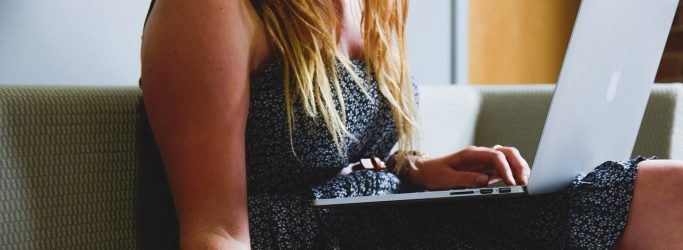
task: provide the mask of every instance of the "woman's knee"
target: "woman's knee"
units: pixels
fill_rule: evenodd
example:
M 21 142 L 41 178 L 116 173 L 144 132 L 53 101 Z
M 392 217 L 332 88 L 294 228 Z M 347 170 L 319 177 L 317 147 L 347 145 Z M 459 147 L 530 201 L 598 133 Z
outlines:
M 683 200 L 679 198 L 683 190 L 683 161 L 669 160 L 647 160 L 639 163 L 633 199 L 629 213 L 628 223 L 623 235 L 615 248 L 631 249 L 635 248 L 672 247 L 679 249 L 683 246 L 683 240 L 677 236 L 683 233 L 683 229 L 680 225 L 683 221 Z
M 657 168 L 662 171 L 668 169 L 683 169 L 683 161 L 681 160 L 660 159 L 657 159 L 653 160 L 649 160 L 641 161 L 638 165 L 639 168 L 643 167 L 648 168 Z
M 632 208 L 642 215 L 647 213 L 650 219 L 661 218 L 665 213 L 671 219 L 675 219 L 679 222 L 683 222 L 683 217 L 679 214 L 683 209 L 683 199 L 679 199 L 683 193 L 683 161 L 671 160 L 649 160 L 638 163 L 638 173 L 635 181 Z
M 645 184 L 644 186 L 656 189 L 657 188 L 669 188 L 668 191 L 673 191 L 672 188 L 675 189 L 683 190 L 683 165 L 683 161 L 677 160 L 646 160 L 648 161 L 643 161 L 638 164 L 638 175 L 636 178 L 636 188 L 638 188 L 638 184 Z M 661 191 L 667 191 L 666 189 Z

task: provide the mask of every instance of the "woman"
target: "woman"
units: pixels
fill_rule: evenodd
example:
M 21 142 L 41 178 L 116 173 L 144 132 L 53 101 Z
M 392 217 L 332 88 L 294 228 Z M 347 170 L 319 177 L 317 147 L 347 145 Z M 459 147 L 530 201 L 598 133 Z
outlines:
M 451 204 L 386 207 L 367 209 L 319 209 L 308 206 L 310 198 L 390 193 L 413 188 L 437 190 L 460 187 L 478 187 L 500 178 L 508 185 L 526 184 L 529 171 L 528 164 L 513 147 L 470 147 L 446 156 L 430 158 L 411 151 L 415 133 L 415 99 L 406 60 L 404 27 L 407 8 L 405 0 L 210 0 L 199 2 L 175 0 L 159 0 L 151 11 L 144 33 L 142 56 L 142 77 L 145 105 L 165 166 L 180 223 L 181 246 L 186 249 L 281 248 L 419 248 L 532 248 L 641 247 L 646 246 L 681 247 L 683 240 L 675 236 L 683 234 L 683 200 L 676 197 L 683 189 L 678 183 L 683 177 L 683 163 L 677 161 L 636 159 L 625 162 L 606 162 L 584 177 L 578 178 L 564 192 L 507 201 L 476 201 Z M 363 158 L 375 159 L 367 168 L 348 168 Z M 390 156 L 389 152 L 398 139 L 400 151 Z

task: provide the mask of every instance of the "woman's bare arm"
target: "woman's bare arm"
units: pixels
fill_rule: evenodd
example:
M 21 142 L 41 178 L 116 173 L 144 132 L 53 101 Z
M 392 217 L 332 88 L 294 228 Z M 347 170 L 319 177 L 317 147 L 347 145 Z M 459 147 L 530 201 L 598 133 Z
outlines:
M 249 101 L 249 74 L 259 64 L 265 43 L 258 18 L 248 0 L 208 0 L 204 1 L 158 0 L 144 31 L 142 51 L 142 77 L 144 100 L 152 128 L 163 159 L 180 222 L 181 247 L 186 248 L 206 248 L 248 246 L 249 242 L 245 165 L 245 132 Z

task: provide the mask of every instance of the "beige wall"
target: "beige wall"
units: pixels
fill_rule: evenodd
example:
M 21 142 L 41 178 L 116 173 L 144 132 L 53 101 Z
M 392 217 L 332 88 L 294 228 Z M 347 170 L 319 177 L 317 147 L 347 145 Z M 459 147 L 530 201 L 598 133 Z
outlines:
M 470 82 L 475 84 L 498 83 L 552 83 L 556 82 L 579 4 L 579 0 L 475 0 L 469 2 L 469 26 L 470 30 L 469 47 L 469 67 Z

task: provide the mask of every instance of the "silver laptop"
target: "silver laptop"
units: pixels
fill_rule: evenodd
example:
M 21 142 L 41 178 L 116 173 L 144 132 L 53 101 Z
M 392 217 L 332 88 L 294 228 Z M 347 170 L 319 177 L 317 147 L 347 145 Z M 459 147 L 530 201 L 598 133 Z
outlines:
M 313 200 L 312 205 L 320 207 L 328 207 L 474 198 L 498 198 L 549 193 L 563 190 L 577 175 L 590 171 L 602 162 L 609 160 L 625 160 L 630 158 L 670 28 L 679 0 L 582 0 L 551 104 L 527 186 L 494 187 L 410 193 Z

